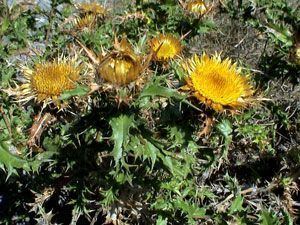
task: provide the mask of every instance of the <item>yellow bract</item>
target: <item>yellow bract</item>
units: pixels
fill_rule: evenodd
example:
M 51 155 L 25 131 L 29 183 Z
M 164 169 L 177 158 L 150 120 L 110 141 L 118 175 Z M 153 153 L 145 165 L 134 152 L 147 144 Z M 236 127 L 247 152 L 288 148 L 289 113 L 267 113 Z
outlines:
M 140 72 L 140 70 L 139 65 L 134 62 L 131 58 L 117 57 L 111 57 L 99 67 L 98 72 L 103 79 L 108 82 L 113 84 L 120 85 L 124 85 L 136 80 Z
M 115 47 L 116 51 L 114 51 L 108 55 L 104 57 L 100 62 L 97 70 L 99 75 L 106 81 L 112 84 L 119 85 L 125 85 L 130 83 L 138 78 L 142 71 L 142 63 L 139 56 L 135 54 L 131 46 L 124 37 L 121 42 L 116 42 Z
M 188 2 L 186 6 L 187 10 L 191 13 L 202 15 L 207 11 L 207 8 L 204 2 L 205 1 L 199 0 L 193 0 L 189 2 Z
M 77 29 L 82 30 L 86 28 L 90 28 L 94 27 L 94 26 L 96 22 L 96 17 L 93 15 L 85 15 L 85 16 L 77 18 L 76 20 L 75 18 L 74 24 Z
M 174 36 L 170 34 L 166 34 L 166 35 L 161 34 L 156 37 L 150 40 L 150 46 L 152 50 L 154 53 L 154 58 L 159 61 L 164 61 L 175 58 L 175 57 L 179 55 L 182 49 L 182 47 L 179 39 Z
M 221 111 L 227 108 L 233 110 L 243 107 L 248 104 L 245 98 L 252 94 L 251 86 L 248 84 L 248 80 L 244 77 L 240 75 L 240 69 L 237 68 L 236 64 L 232 64 L 230 59 L 221 60 L 220 55 L 215 55 L 211 58 L 204 53 L 199 59 L 197 55 L 183 64 L 183 68 L 187 71 L 189 76 L 187 80 L 188 87 L 193 91 L 195 96 L 203 103 L 211 107 L 217 111 Z
M 32 89 L 37 95 L 38 102 L 44 100 L 48 98 L 57 99 L 62 92 L 66 90 L 74 89 L 76 86 L 76 82 L 79 78 L 79 70 L 69 63 L 63 62 L 52 62 L 48 63 L 42 64 L 37 64 L 32 72 L 30 83 Z

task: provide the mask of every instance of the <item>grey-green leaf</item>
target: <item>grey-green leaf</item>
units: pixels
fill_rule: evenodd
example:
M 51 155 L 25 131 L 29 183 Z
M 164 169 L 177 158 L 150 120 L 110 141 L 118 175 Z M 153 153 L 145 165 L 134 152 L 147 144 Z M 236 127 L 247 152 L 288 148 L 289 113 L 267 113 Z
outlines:
M 173 98 L 181 100 L 185 98 L 186 97 L 178 93 L 178 91 L 170 88 L 164 87 L 157 85 L 150 85 L 144 89 L 141 94 L 140 97 L 144 97 L 151 96 L 151 97 L 158 96 L 169 98 Z
M 228 138 L 231 133 L 232 133 L 232 129 L 231 122 L 228 120 L 225 119 L 221 121 L 217 126 L 217 128 L 225 138 Z
M 266 210 L 262 210 L 261 214 L 260 215 L 260 225 L 279 225 L 280 223 L 276 215 L 272 212 L 270 212 Z
M 30 169 L 29 163 L 26 160 L 22 159 L 19 157 L 10 153 L 8 148 L 9 148 L 6 143 L 2 141 L 1 143 L 0 141 L 0 164 L 4 164 L 7 168 L 22 168 L 27 171 L 31 170 Z
M 151 168 L 152 170 L 156 161 L 158 151 L 159 151 L 154 145 L 147 141 L 146 143 L 146 147 L 149 153 L 151 160 L 151 162 L 152 164 Z
M 135 126 L 133 117 L 132 116 L 130 117 L 125 115 L 121 115 L 121 116 L 111 119 L 110 124 L 112 128 L 113 132 L 111 137 L 114 142 L 114 147 L 112 153 L 111 153 L 114 158 L 116 164 L 118 164 L 119 160 L 121 159 L 123 150 L 126 146 L 128 142 L 129 138 L 129 132 L 130 128 Z
M 82 86 L 78 85 L 75 89 L 69 90 L 64 91 L 60 96 L 60 100 L 66 100 L 72 97 L 77 96 L 82 96 L 86 95 L 89 91 L 89 88 L 86 86 Z
M 160 216 L 158 216 L 158 218 L 156 222 L 156 225 L 167 225 L 167 219 L 166 218 L 164 219 Z
M 229 210 L 229 213 L 232 214 L 236 212 L 241 212 L 243 209 L 242 205 L 243 203 L 243 197 L 240 195 L 238 195 L 234 200 L 232 203 L 232 204 Z

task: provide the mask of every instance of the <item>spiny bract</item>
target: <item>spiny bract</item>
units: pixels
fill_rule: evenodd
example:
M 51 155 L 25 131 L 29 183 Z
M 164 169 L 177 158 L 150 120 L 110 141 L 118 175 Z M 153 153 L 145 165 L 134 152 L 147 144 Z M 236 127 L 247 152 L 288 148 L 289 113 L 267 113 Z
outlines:
M 100 77 L 101 77 L 106 81 L 112 84 L 119 85 L 125 85 L 131 82 L 136 80 L 142 71 L 142 63 L 140 57 L 134 53 L 132 47 L 124 37 L 119 44 L 116 40 L 115 47 L 115 51 L 107 55 L 100 61 L 100 65 L 97 70 Z
M 76 18 L 73 23 L 75 28 L 79 30 L 89 29 L 93 28 L 96 24 L 97 20 L 96 16 L 92 15 L 84 15 L 84 16 Z

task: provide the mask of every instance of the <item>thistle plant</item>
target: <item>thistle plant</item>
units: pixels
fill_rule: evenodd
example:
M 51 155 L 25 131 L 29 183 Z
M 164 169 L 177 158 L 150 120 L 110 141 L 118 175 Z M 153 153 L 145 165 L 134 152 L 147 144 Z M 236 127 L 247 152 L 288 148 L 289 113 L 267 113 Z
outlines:
M 262 18 L 280 6 L 283 1 L 269 3 L 262 0 L 235 3 L 231 1 L 214 2 L 204 1 L 138 0 L 132 8 L 132 1 L 90 1 L 75 3 L 64 1 L 46 1 L 33 6 L 23 2 L 17 4 L 6 1 L 0 7 L 0 63 L 0 169 L 0 224 L 154 224 L 158 225 L 177 224 L 260 224 L 264 225 L 285 224 L 298 224 L 299 168 L 300 157 L 298 149 L 299 123 L 297 83 L 285 75 L 295 72 L 299 65 L 289 58 L 297 56 L 297 52 L 282 51 L 282 60 L 288 60 L 282 68 L 273 61 L 267 61 L 265 56 L 279 48 L 270 35 L 269 30 L 265 31 L 249 22 L 248 11 L 255 1 L 260 7 L 256 9 Z M 296 11 L 287 11 L 289 20 L 284 20 L 281 11 L 271 15 L 276 22 L 296 24 Z M 257 58 L 240 57 L 251 53 L 249 46 L 255 46 Z M 275 67 L 280 77 L 275 77 L 265 69 Z M 207 29 L 207 20 L 214 21 L 214 29 Z M 36 21 L 42 17 L 47 21 L 37 26 Z M 298 47 L 296 37 L 293 46 Z M 258 38 L 252 38 L 257 31 Z

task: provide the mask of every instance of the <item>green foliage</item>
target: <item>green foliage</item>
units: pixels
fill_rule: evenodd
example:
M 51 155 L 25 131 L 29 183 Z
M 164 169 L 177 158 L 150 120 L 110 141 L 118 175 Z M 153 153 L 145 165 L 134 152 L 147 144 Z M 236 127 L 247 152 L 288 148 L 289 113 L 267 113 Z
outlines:
M 167 225 L 167 219 L 164 219 L 160 216 L 159 216 L 156 222 L 156 225 Z
M 114 148 L 111 154 L 114 158 L 116 165 L 118 165 L 119 161 L 122 157 L 123 153 L 123 149 L 128 145 L 129 137 L 129 129 L 133 127 L 134 127 L 134 121 L 132 117 L 129 117 L 125 115 L 121 115 L 120 117 L 111 119 L 110 124 L 112 127 L 113 132 L 112 137 L 112 138 L 114 142 Z
M 89 88 L 85 86 L 80 86 L 78 85 L 75 89 L 69 90 L 64 91 L 60 96 L 60 100 L 66 100 L 72 98 L 70 97 L 78 96 L 82 96 L 86 95 L 89 91 Z
M 260 215 L 260 224 L 263 225 L 279 225 L 280 223 L 277 217 L 273 212 L 269 212 L 268 210 L 262 210 L 261 214 Z
M 30 171 L 30 166 L 28 162 L 14 155 L 9 152 L 9 148 L 7 144 L 3 141 L 0 143 L 0 147 L 1 157 L 0 161 L 2 169 L 6 169 L 2 166 L 4 166 L 7 168 L 9 176 L 12 172 L 13 168 L 21 168 L 25 170 L 26 171 Z
M 61 0 L 57 1 L 44 0 L 33 6 L 23 2 L 5 1 L 0 7 L 0 166 L 0 224 L 154 224 L 158 225 L 179 224 L 238 224 L 285 225 L 298 224 L 287 201 L 292 201 L 297 197 L 295 183 L 300 162 L 300 156 L 297 143 L 299 131 L 297 88 L 287 94 L 290 101 L 281 100 L 272 89 L 281 90 L 298 86 L 287 81 L 272 83 L 273 74 L 267 74 L 258 65 L 265 52 L 251 64 L 248 59 L 241 58 L 239 54 L 251 52 L 250 46 L 256 49 L 256 42 L 248 37 L 249 33 L 241 34 L 235 30 L 252 27 L 265 38 L 267 51 L 279 52 L 281 61 L 287 59 L 294 42 L 292 35 L 299 22 L 299 13 L 293 2 L 260 0 L 252 1 L 224 1 L 219 5 L 208 5 L 212 10 L 202 17 L 196 17 L 188 12 L 178 1 L 171 0 L 124 1 L 104 1 L 108 7 L 107 16 L 91 29 L 73 30 L 72 20 L 80 15 L 73 2 Z M 258 85 L 268 86 L 268 90 L 260 94 L 272 100 L 245 109 L 238 114 L 231 114 L 215 112 L 198 101 L 192 90 L 188 91 L 181 87 L 186 83 L 187 74 L 182 65 L 188 55 L 215 52 L 215 45 L 221 46 L 227 56 L 243 63 L 258 78 Z M 144 61 L 149 57 L 149 39 L 158 33 L 170 33 L 180 37 L 188 33 L 182 41 L 184 47 L 181 56 L 170 62 L 159 62 L 151 61 L 138 81 L 121 87 L 105 83 L 99 76 L 94 66 L 78 45 L 77 39 L 99 57 L 103 51 L 112 50 L 116 37 L 126 36 Z M 59 97 L 63 104 L 58 106 L 30 101 L 20 104 L 18 96 L 8 96 L 16 86 L 25 83 L 20 66 L 52 60 L 63 54 L 72 57 L 76 55 L 84 71 L 81 81 L 74 89 L 64 91 Z M 235 27 L 226 41 L 220 27 L 238 21 L 243 28 Z M 281 74 L 294 73 L 296 66 L 277 68 Z M 205 49 L 194 44 L 200 39 Z M 45 115 L 50 115 L 53 120 L 43 121 Z M 265 76 L 272 77 L 268 82 L 263 83 Z M 204 136 L 202 130 L 210 130 Z M 273 65 L 265 64 L 270 70 Z M 234 45 L 232 53 L 228 48 Z M 210 38 L 217 34 L 217 39 Z
M 243 211 L 243 206 L 242 208 L 243 202 L 243 197 L 240 195 L 236 196 L 236 197 L 232 203 L 229 210 L 229 214 L 234 214 L 234 213 Z
M 37 155 L 32 159 L 29 160 L 23 159 L 16 155 L 11 153 L 11 151 L 16 148 L 15 147 L 2 140 L 1 139 L 0 146 L 0 166 L 3 170 L 7 172 L 7 178 L 8 178 L 13 174 L 17 174 L 16 168 L 17 169 L 21 169 L 27 172 L 38 172 L 42 163 L 48 162 L 51 161 L 51 158 L 54 154 L 54 152 L 47 152 L 41 153 Z
M 140 97 L 145 97 L 150 96 L 152 97 L 159 96 L 167 98 L 173 98 L 181 100 L 184 99 L 184 96 L 178 93 L 176 90 L 168 88 L 153 84 L 145 88 L 140 95 Z
M 268 149 L 269 150 L 273 149 L 272 148 L 269 141 L 270 129 L 269 127 L 266 127 L 262 125 L 256 124 L 248 124 L 238 128 L 239 133 L 244 137 L 251 140 L 252 142 L 258 145 L 259 149 L 264 150 Z
M 229 120 L 226 119 L 222 121 L 217 125 L 217 128 L 225 138 L 225 139 L 229 139 L 230 137 L 230 135 L 232 132 L 231 124 Z
M 267 151 L 271 153 L 273 152 L 274 154 L 274 151 L 271 140 L 272 140 L 274 133 L 275 126 L 272 123 L 268 124 L 260 123 L 256 123 L 256 124 L 252 122 L 254 118 L 255 118 L 262 121 L 267 117 L 268 117 L 268 113 L 267 112 L 263 112 L 260 114 L 252 114 L 255 112 L 251 111 L 250 111 L 242 115 L 237 119 L 239 124 L 237 128 L 238 134 L 246 142 L 250 141 L 253 144 L 258 147 L 259 150 L 263 151 Z M 278 123 L 283 124 L 287 123 L 286 117 L 285 120 L 283 120 Z M 277 115 L 275 113 L 271 112 L 273 116 Z M 284 115 L 283 111 L 282 114 L 280 115 Z

